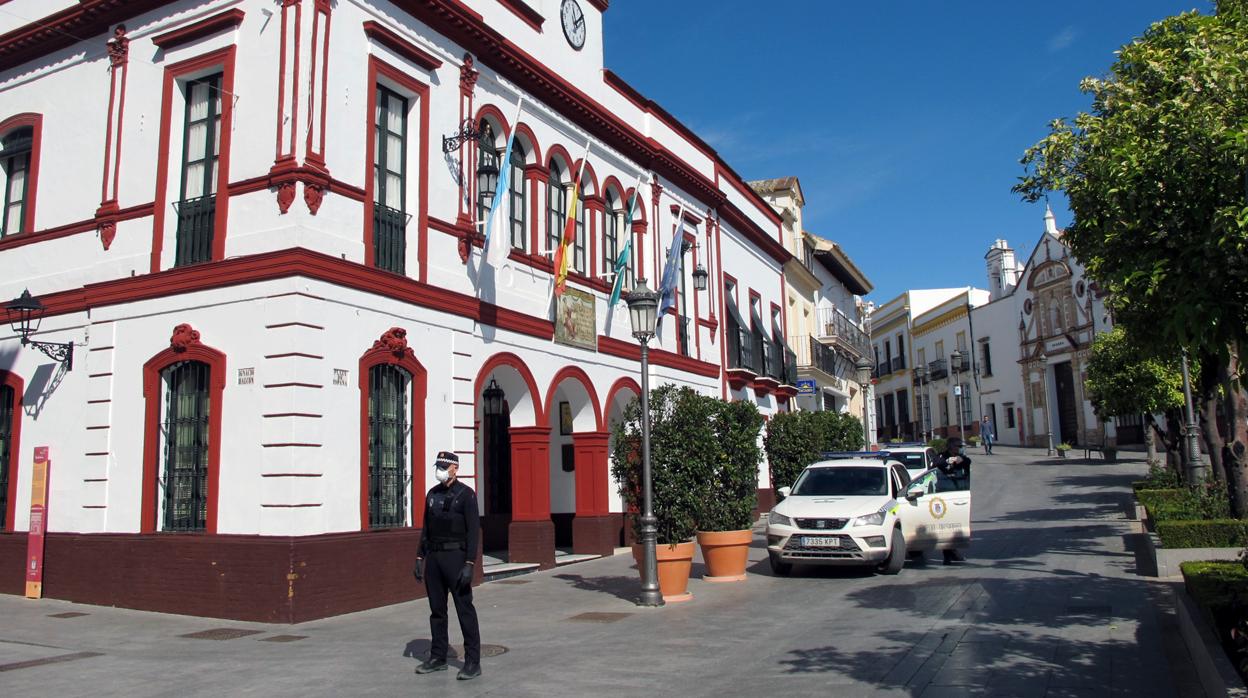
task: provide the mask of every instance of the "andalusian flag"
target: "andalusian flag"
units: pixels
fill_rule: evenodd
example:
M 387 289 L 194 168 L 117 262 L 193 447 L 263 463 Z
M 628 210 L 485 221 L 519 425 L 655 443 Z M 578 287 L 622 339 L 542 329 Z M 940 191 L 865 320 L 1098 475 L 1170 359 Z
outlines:
M 580 181 L 589 153 L 589 141 L 587 140 L 585 152 L 576 176 L 573 182 L 567 206 L 567 217 L 561 242 L 555 253 L 554 266 L 556 272 L 554 292 L 554 296 L 561 296 L 566 286 L 566 281 L 569 269 L 569 258 L 574 253 L 572 249 L 576 240 L 577 214 L 577 206 L 579 195 Z
M 490 211 L 484 226 L 485 247 L 484 254 L 484 261 L 497 268 L 505 262 L 511 249 L 510 232 L 510 181 L 511 170 L 510 161 L 517 130 L 517 126 L 521 110 L 522 98 L 517 103 L 516 114 L 512 122 L 511 134 L 508 139 L 503 156 L 499 164 L 499 172 Z
M 638 175 L 638 180 L 631 197 L 623 227 L 623 234 L 625 238 L 624 244 L 614 262 L 614 267 L 613 271 L 615 275 L 609 301 L 608 308 L 613 307 L 620 299 L 627 263 L 630 256 L 633 237 L 631 229 L 633 217 L 639 196 L 639 190 L 642 176 Z

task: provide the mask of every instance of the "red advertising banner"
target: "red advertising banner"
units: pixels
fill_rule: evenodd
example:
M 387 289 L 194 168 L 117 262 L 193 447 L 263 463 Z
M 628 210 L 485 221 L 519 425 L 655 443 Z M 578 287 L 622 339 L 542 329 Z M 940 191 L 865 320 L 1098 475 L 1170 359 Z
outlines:
M 35 448 L 32 476 L 31 502 L 27 557 L 25 594 L 26 598 L 37 599 L 42 597 L 43 562 L 47 512 L 48 479 L 50 470 L 49 449 L 45 446 Z

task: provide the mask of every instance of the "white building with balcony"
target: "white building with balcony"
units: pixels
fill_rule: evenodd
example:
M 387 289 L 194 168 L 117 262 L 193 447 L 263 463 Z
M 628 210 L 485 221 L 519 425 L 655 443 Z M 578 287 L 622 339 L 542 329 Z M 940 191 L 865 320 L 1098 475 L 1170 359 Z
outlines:
M 650 351 L 651 381 L 754 402 L 767 415 L 783 409 L 796 393 L 784 361 L 786 250 L 780 217 L 699 136 L 603 66 L 605 0 L 172 0 L 52 0 L 11 3 L 0 14 L 0 159 L 8 205 L 0 233 L 0 300 L 29 291 L 47 308 L 35 340 L 73 345 L 73 367 L 0 334 L 0 592 L 21 594 L 35 447 L 52 450 L 45 594 L 75 601 L 264 621 L 298 621 L 401 601 L 419 593 L 409 574 L 436 452 L 459 453 L 460 475 L 479 494 L 485 548 L 518 563 L 552 567 L 557 551 L 604 554 L 623 542 L 626 515 L 608 469 L 612 424 L 638 392 L 639 352 L 624 305 L 607 306 L 612 259 L 631 240 L 625 278 L 658 280 L 677 230 L 684 261 L 672 309 Z M 502 171 L 509 173 L 506 262 L 483 264 L 481 231 Z M 552 259 L 583 159 L 566 293 L 553 299 Z M 748 313 L 752 358 L 742 366 L 739 331 Z M 696 289 L 691 272 L 700 265 L 710 274 L 707 289 Z M 627 229 L 624 208 L 635 192 L 642 202 Z M 758 487 L 770 487 L 763 463 Z

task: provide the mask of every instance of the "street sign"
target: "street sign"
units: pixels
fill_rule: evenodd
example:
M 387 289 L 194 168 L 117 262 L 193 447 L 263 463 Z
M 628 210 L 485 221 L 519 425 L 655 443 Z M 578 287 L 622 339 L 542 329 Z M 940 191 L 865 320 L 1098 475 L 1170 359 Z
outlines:
M 962 389 L 960 385 L 955 385 L 954 388 L 954 395 L 957 396 L 961 396 L 962 394 Z
M 42 597 L 42 585 L 44 546 L 47 516 L 47 508 L 48 478 L 50 465 L 48 447 L 35 447 L 32 475 L 31 499 L 27 558 L 25 574 L 25 598 L 37 599 Z
M 812 379 L 798 379 L 796 383 L 799 395 L 812 395 L 816 394 L 816 381 Z

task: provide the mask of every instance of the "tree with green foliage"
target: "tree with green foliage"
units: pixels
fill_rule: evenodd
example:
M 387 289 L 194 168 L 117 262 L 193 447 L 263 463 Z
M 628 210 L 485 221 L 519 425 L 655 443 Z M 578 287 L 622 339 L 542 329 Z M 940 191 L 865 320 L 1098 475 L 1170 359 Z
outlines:
M 755 403 L 747 401 L 726 401 L 708 397 L 717 407 L 711 426 L 715 434 L 717 447 L 714 458 L 706 461 L 713 468 L 702 476 L 703 490 L 697 517 L 698 528 L 702 531 L 737 531 L 750 528 L 758 494 L 758 467 L 762 457 L 758 442 L 763 419 Z
M 1075 218 L 1063 235 L 1089 274 L 1108 292 L 1116 321 L 1141 340 L 1149 354 L 1166 355 L 1184 347 L 1207 368 L 1201 382 L 1202 404 L 1211 405 L 1221 389 L 1228 428 L 1227 464 L 1237 515 L 1248 514 L 1248 401 L 1245 354 L 1248 350 L 1248 0 L 1216 0 L 1212 16 L 1190 11 L 1158 22 L 1121 50 L 1105 78 L 1085 78 L 1080 88 L 1093 98 L 1089 112 L 1051 122 L 1049 135 L 1027 150 L 1021 160 L 1027 171 L 1013 190 L 1032 202 L 1052 191 L 1065 191 Z M 1216 468 L 1222 456 L 1222 439 L 1207 406 L 1204 417 L 1206 442 Z
M 1177 446 L 1177 435 L 1172 435 L 1168 441 L 1156 423 L 1153 415 L 1182 407 L 1183 402 L 1182 379 L 1177 359 L 1164 360 L 1147 356 L 1122 327 L 1116 327 L 1109 332 L 1097 336 L 1093 343 L 1087 371 L 1086 393 L 1098 415 L 1104 418 L 1144 414 L 1148 421 L 1150 432 L 1148 436 L 1149 462 L 1154 462 L 1156 456 L 1153 435 L 1164 440 L 1168 451 Z

